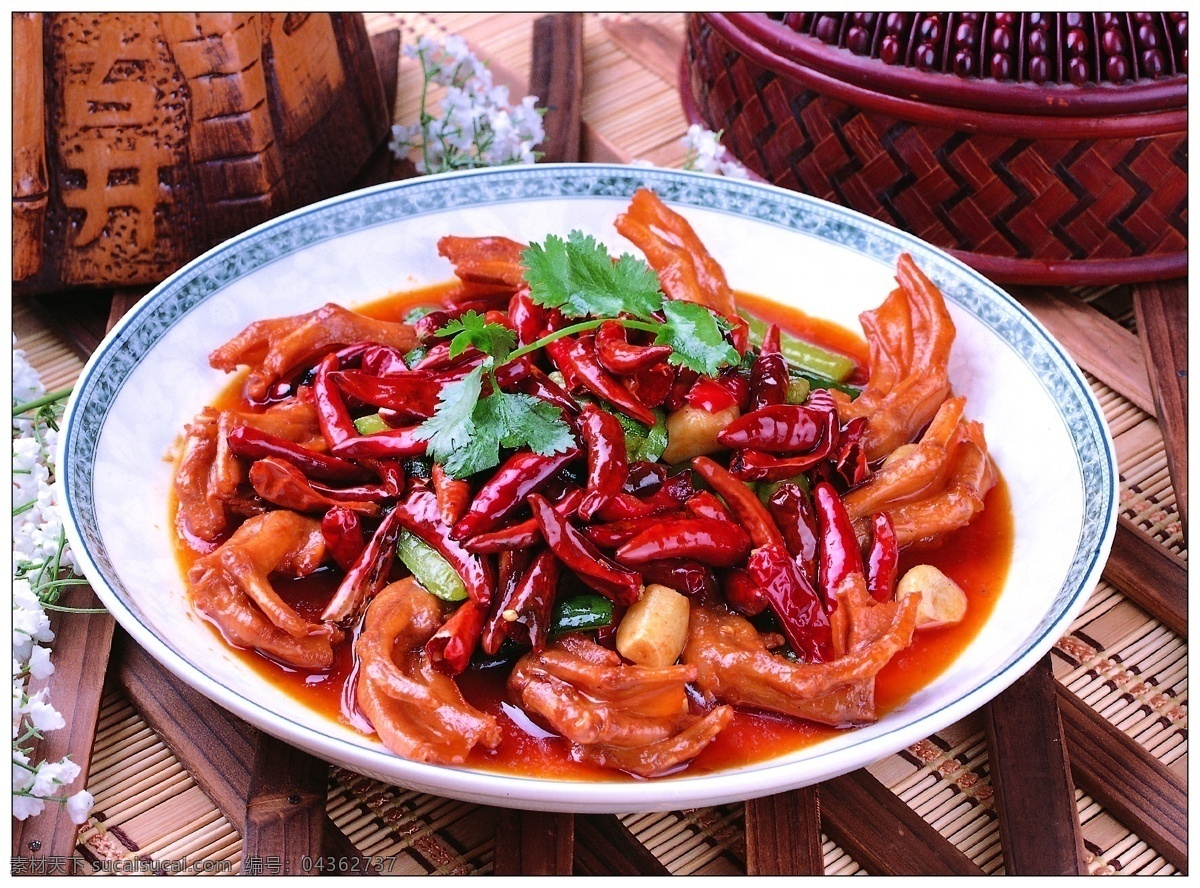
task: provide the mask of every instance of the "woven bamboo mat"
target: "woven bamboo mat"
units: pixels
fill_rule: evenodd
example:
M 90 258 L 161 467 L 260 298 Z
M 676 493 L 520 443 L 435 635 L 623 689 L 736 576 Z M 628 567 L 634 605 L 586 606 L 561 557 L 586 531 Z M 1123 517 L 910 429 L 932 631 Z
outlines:
M 87 788 L 97 797 L 93 816 L 81 836 L 83 871 L 95 859 L 114 862 L 188 861 L 196 875 L 240 871 L 242 864 L 242 839 L 114 684 L 104 697 Z M 1055 678 L 1175 773 L 1187 774 L 1187 642 L 1102 580 L 1069 633 L 1053 649 Z M 678 140 L 686 127 L 670 72 L 672 46 L 681 45 L 682 21 L 677 15 L 637 15 L 636 24 L 650 26 L 651 42 L 632 43 L 624 19 L 587 15 L 584 30 L 584 157 L 590 160 L 648 160 L 678 167 L 685 154 Z M 327 814 L 363 855 L 388 858 L 394 874 L 471 874 L 491 872 L 498 811 L 393 787 L 335 768 L 330 779 Z M 982 719 L 974 715 L 869 768 L 870 772 L 989 875 L 1004 871 Z M 1118 448 L 1121 514 L 1163 547 L 1185 559 L 1187 553 L 1157 421 L 1089 373 Z M 744 874 L 745 837 L 741 804 L 677 812 L 623 815 L 622 822 L 673 874 Z M 373 32 L 400 26 L 407 42 L 415 33 L 458 33 L 489 60 L 498 80 L 520 94 L 529 65 L 532 15 L 371 15 L 366 18 Z M 1172 873 L 1172 865 L 1088 796 L 1077 789 L 1076 797 L 1090 870 L 1095 873 Z M 50 390 L 70 384 L 83 365 L 67 344 L 43 327 L 22 302 L 14 305 L 13 329 L 19 344 Z M 1074 292 L 1129 329 L 1134 323 L 1127 288 Z M 826 838 L 823 849 L 826 873 L 852 874 L 862 869 L 845 851 Z M 402 60 L 396 112 L 406 121 L 413 116 L 412 65 Z

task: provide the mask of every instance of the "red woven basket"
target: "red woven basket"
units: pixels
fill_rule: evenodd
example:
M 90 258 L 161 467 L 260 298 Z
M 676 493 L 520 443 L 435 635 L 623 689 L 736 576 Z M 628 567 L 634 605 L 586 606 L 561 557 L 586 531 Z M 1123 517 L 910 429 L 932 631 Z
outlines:
M 689 14 L 681 93 L 688 118 L 723 133 L 722 142 L 749 170 L 778 185 L 840 203 L 895 225 L 951 252 L 995 280 L 1012 283 L 1065 285 L 1131 282 L 1183 276 L 1187 260 L 1186 14 L 813 13 L 775 14 Z

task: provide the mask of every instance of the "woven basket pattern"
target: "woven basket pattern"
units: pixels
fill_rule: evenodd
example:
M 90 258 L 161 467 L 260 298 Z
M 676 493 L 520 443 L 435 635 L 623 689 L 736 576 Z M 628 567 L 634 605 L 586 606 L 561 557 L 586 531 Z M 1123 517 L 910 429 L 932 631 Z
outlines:
M 1016 260 L 1076 261 L 1177 255 L 1186 252 L 1187 158 L 1186 132 L 1139 138 L 1103 138 L 1083 141 L 1012 138 L 912 123 L 878 111 L 866 110 L 812 90 L 774 72 L 736 50 L 699 15 L 689 16 L 687 50 L 688 81 L 694 103 L 710 129 L 723 131 L 723 142 L 746 166 L 773 183 L 845 205 L 902 228 L 945 249 Z

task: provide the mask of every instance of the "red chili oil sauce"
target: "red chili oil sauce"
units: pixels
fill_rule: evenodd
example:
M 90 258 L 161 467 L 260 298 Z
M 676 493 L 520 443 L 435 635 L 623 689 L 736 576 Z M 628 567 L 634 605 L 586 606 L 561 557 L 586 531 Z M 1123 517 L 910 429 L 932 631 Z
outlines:
M 915 633 L 912 645 L 892 658 L 876 678 L 876 697 L 879 714 L 888 713 L 942 673 L 980 632 L 1007 577 L 1013 546 L 1012 509 L 1006 484 L 1001 477 L 985 499 L 985 509 L 970 525 L 943 536 L 935 545 L 907 547 L 901 554 L 899 576 L 916 564 L 933 564 L 962 587 L 969 601 L 966 618 L 957 625 Z M 497 717 L 504 735 L 497 750 L 474 749 L 468 764 L 481 769 L 558 779 L 626 781 L 638 778 L 569 759 L 571 743 L 542 729 L 508 701 L 506 668 L 470 669 L 457 678 L 466 700 Z M 733 721 L 685 770 L 690 776 L 753 763 L 792 752 L 837 733 L 834 728 L 772 714 L 738 711 Z M 326 673 L 312 674 L 283 666 L 252 651 L 234 649 L 247 665 L 284 691 L 326 717 L 369 733 L 370 725 L 353 702 L 353 637 L 335 646 L 335 665 Z M 782 330 L 855 359 L 861 368 L 854 381 L 865 382 L 866 345 L 861 337 L 842 327 L 757 296 L 738 293 L 738 304 L 767 322 L 778 323 Z M 306 619 L 316 620 L 338 584 L 341 573 L 325 567 L 306 579 L 277 579 L 275 589 Z M 464 286 L 453 282 L 395 295 L 355 310 L 382 320 L 400 320 L 413 307 L 437 305 L 464 296 Z M 219 409 L 252 410 L 241 396 L 241 375 L 212 405 Z M 198 555 L 177 538 L 177 553 L 184 574 Z

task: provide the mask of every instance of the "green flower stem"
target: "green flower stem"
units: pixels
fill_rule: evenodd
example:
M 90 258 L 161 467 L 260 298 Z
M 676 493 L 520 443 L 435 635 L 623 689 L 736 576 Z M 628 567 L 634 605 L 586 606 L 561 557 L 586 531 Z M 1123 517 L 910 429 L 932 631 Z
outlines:
M 83 614 L 103 614 L 108 612 L 105 608 L 79 608 L 63 606 L 49 603 L 45 603 L 42 607 L 46 610 L 64 613 Z
M 73 389 L 69 387 L 58 391 L 47 394 L 35 400 L 22 404 L 15 405 L 13 409 L 13 415 L 18 416 L 56 403 L 64 399 L 70 395 Z

